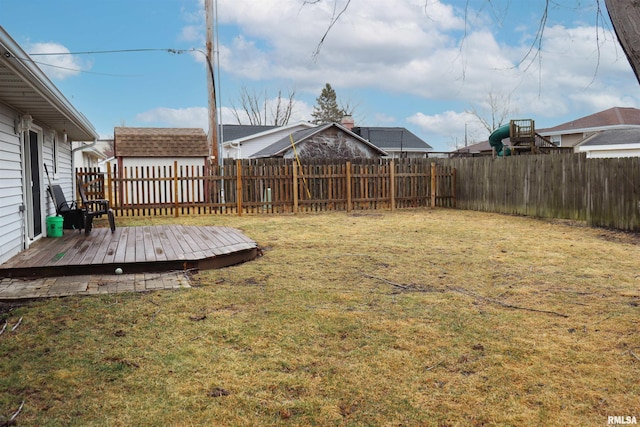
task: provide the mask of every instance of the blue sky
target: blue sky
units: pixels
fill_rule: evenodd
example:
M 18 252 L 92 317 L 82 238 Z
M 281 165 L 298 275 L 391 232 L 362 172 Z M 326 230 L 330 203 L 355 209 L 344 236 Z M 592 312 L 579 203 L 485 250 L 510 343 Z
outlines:
M 491 122 L 491 111 L 507 118 L 534 118 L 537 128 L 548 127 L 616 106 L 640 107 L 640 87 L 614 35 L 602 0 L 557 0 L 550 3 L 541 49 L 537 51 L 536 34 L 546 0 L 468 0 L 412 0 L 352 0 L 346 12 L 331 30 L 318 56 L 312 56 L 333 15 L 345 5 L 346 0 L 325 0 L 309 5 L 302 0 L 218 0 L 219 92 L 223 123 L 237 123 L 231 111 L 232 103 L 238 106 L 242 88 L 272 100 L 279 92 L 295 91 L 296 105 L 292 121 L 309 120 L 316 99 L 325 83 L 331 83 L 341 103 L 353 106 L 357 126 L 405 126 L 441 152 L 464 144 L 466 134 L 468 143 L 487 139 L 488 134 L 476 116 Z M 34 61 L 53 63 L 56 67 L 40 65 L 62 92 L 94 125 L 103 139 L 112 136 L 114 126 L 207 127 L 207 92 L 204 56 L 199 52 L 174 54 L 162 49 L 204 49 L 205 21 L 203 0 L 104 0 L 97 2 L 74 0 L 0 0 L 0 23 L 27 53 L 72 53 L 59 56 L 33 56 Z M 161 49 L 156 51 L 86 54 L 81 52 L 131 49 Z

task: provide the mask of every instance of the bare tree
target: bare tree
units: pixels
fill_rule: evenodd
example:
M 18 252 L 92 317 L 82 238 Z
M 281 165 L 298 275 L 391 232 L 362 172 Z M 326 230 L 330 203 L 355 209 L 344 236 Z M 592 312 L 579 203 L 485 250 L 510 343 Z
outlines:
M 295 90 L 290 90 L 286 97 L 283 96 L 282 90 L 279 90 L 275 99 L 269 99 L 267 91 L 263 93 L 258 93 L 254 91 L 251 94 L 247 88 L 243 86 L 240 93 L 240 107 L 237 107 L 233 100 L 230 100 L 233 115 L 239 124 L 262 125 L 267 125 L 282 126 L 287 125 L 291 117 L 295 101 Z
M 103 149 L 103 151 L 104 155 L 108 158 L 113 157 L 115 154 L 115 150 L 114 139 L 108 139 Z
M 511 101 L 511 97 L 497 94 L 489 91 L 487 105 L 483 108 L 479 108 L 472 104 L 470 110 L 465 110 L 465 112 L 475 117 L 490 134 L 492 132 L 504 124 L 512 114 L 517 113 L 517 108 L 512 107 Z

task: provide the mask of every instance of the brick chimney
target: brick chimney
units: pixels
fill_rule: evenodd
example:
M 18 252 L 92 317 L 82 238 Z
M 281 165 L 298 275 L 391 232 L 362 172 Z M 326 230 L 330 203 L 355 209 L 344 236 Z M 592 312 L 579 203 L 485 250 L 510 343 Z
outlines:
M 341 125 L 347 129 L 351 131 L 354 127 L 355 123 L 353 117 L 350 115 L 346 115 L 342 117 L 341 121 Z

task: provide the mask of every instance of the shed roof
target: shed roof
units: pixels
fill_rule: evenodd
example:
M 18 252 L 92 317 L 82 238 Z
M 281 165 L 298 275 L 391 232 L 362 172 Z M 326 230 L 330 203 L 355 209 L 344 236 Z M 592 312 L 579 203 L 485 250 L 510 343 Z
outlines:
M 203 129 L 197 128 L 149 128 L 115 127 L 114 134 L 115 157 L 208 157 L 209 151 L 207 136 Z

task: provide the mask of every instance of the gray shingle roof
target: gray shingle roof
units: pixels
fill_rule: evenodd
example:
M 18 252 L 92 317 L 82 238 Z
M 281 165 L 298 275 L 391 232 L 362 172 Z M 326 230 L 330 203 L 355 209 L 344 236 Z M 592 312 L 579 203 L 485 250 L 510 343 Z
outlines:
M 276 128 L 278 126 L 266 125 L 239 125 L 223 124 L 223 134 L 222 136 L 223 142 L 231 141 L 266 131 Z
M 396 151 L 402 150 L 413 151 L 430 151 L 432 147 L 407 129 L 402 127 L 354 127 L 352 131 L 381 149 Z
M 581 147 L 590 146 L 617 145 L 630 144 L 640 144 L 640 128 L 632 128 L 630 129 L 617 129 L 602 131 L 580 145 Z

